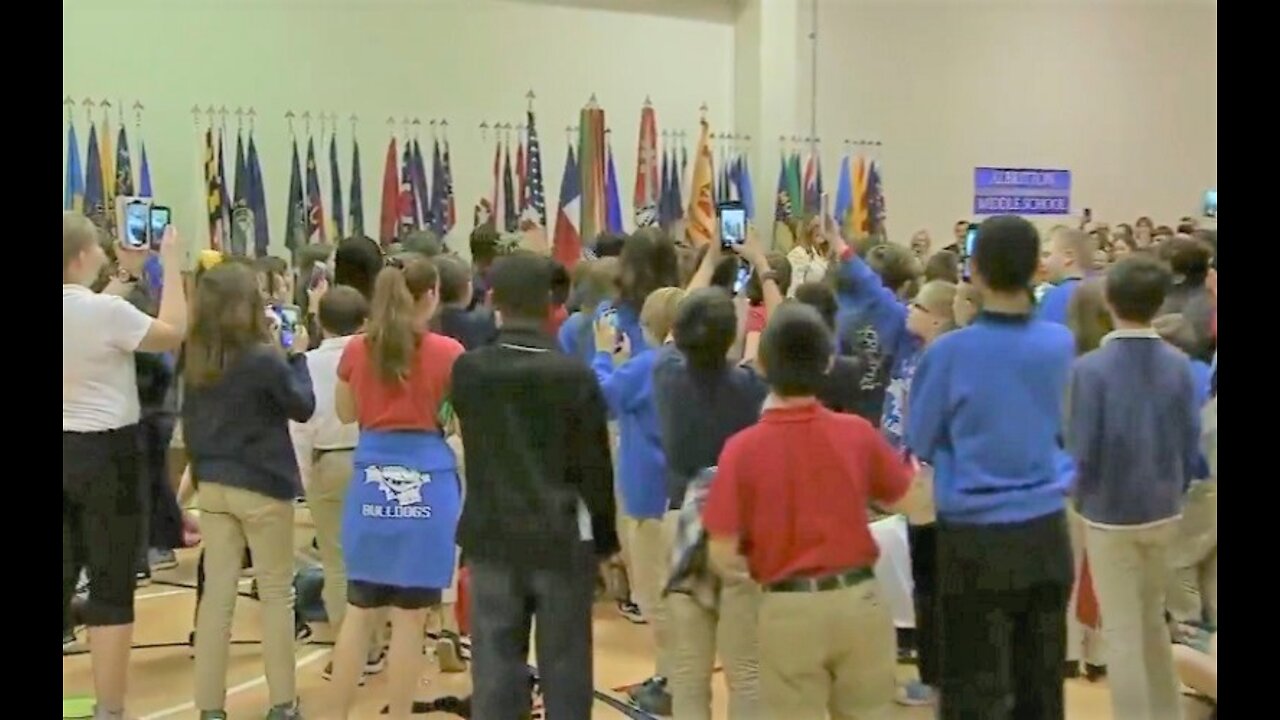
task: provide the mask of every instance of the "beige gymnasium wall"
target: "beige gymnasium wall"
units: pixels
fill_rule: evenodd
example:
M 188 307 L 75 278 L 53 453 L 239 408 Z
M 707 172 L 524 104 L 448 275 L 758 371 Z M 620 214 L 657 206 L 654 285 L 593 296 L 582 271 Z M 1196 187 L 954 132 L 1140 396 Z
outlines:
M 449 117 L 459 224 L 450 243 L 465 254 L 473 204 L 490 190 L 493 141 L 482 142 L 477 128 L 481 120 L 523 123 L 526 91 L 536 90 L 548 208 L 554 213 L 567 146 L 565 126 L 577 123 L 578 110 L 595 91 L 611 126 L 624 216 L 629 226 L 640 107 L 648 94 L 656 105 L 660 129 L 683 129 L 694 143 L 700 103 L 708 102 L 717 126 L 733 126 L 733 26 L 727 22 L 497 0 L 63 0 L 63 92 L 75 98 L 141 99 L 146 106 L 144 133 L 158 201 L 172 204 L 179 227 L 203 244 L 197 139 L 190 112 L 193 103 L 257 108 L 257 142 L 266 183 L 273 252 L 281 250 L 289 175 L 289 140 L 283 115 L 288 109 L 339 112 L 339 150 L 344 187 L 351 178 L 350 113 L 359 113 L 366 229 L 376 229 L 389 116 Z M 81 110 L 75 116 L 83 154 L 88 130 Z M 317 149 L 325 183 L 328 177 L 327 141 Z
M 1197 213 L 1203 190 L 1216 186 L 1217 122 L 1216 3 L 1211 0 L 818 0 L 817 131 L 823 140 L 824 178 L 834 193 L 841 138 L 873 137 L 882 140 L 890 237 L 902 242 L 917 228 L 928 228 L 936 239 L 948 233 L 954 220 L 971 216 L 974 166 L 1054 168 L 1072 170 L 1072 212 L 1091 206 L 1097 219 L 1128 223 L 1143 213 L 1170 224 L 1183 215 Z M 809 118 L 811 0 L 800 0 L 800 117 Z

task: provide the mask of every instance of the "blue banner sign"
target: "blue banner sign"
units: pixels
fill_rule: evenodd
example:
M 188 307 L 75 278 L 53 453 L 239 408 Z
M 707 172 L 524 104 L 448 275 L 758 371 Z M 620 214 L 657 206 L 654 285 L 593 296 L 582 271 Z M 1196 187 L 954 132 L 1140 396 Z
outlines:
M 1071 174 L 1069 170 L 1001 168 L 978 167 L 974 172 L 974 215 L 1012 214 L 1017 215 L 1070 215 Z

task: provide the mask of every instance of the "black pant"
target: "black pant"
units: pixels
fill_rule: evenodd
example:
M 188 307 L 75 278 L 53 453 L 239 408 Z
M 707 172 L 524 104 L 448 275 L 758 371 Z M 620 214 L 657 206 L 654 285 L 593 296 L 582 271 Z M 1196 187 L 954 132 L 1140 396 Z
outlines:
M 592 607 L 596 569 L 591 543 L 584 543 L 568 551 L 572 556 L 563 569 L 539 569 L 469 557 L 471 597 L 473 704 L 474 717 L 486 720 L 517 720 L 530 711 L 527 662 L 531 622 L 537 617 L 537 662 L 547 717 L 559 720 L 585 720 L 590 717 L 593 700 L 592 653 Z
M 81 618 L 89 626 L 128 625 L 134 621 L 135 561 L 142 526 L 138 459 L 140 447 L 137 425 L 109 431 L 92 433 L 63 432 L 63 486 L 62 509 L 63 546 L 63 596 L 64 632 L 72 626 L 70 606 L 81 569 L 86 569 L 91 590 Z
M 169 549 L 182 547 L 183 532 L 181 511 L 174 490 L 170 484 L 168 472 L 168 450 L 174 427 L 174 417 L 167 414 L 158 413 L 144 417 L 139 425 L 142 451 L 140 474 L 143 526 L 140 545 L 140 568 L 148 567 L 147 551 L 152 548 Z
M 936 688 L 940 680 L 939 661 L 940 650 L 937 623 L 938 606 L 936 588 L 937 558 L 937 533 L 935 524 L 908 526 L 908 534 L 913 583 L 913 600 L 915 612 L 915 626 L 914 639 L 917 652 L 917 662 L 920 682 Z
M 1066 642 L 1066 609 L 1073 578 L 1072 558 L 1065 513 L 1060 512 L 1026 522 L 1001 525 L 956 525 L 940 521 L 937 526 L 938 596 L 941 653 L 940 718 L 947 720 L 1063 720 L 1064 712 L 1062 663 Z

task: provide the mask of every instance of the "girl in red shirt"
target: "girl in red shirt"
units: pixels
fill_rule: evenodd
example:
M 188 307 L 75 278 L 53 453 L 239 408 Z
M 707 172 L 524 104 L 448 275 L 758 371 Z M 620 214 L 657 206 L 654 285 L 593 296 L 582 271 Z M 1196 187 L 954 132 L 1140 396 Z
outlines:
M 377 609 L 390 608 L 392 632 L 388 661 L 390 718 L 409 718 L 422 662 L 422 632 L 428 608 L 439 603 L 442 589 L 450 587 L 455 561 L 455 537 L 461 502 L 456 457 L 444 440 L 439 410 L 448 396 L 452 366 L 464 348 L 455 340 L 426 330 L 438 304 L 438 272 L 430 261 L 416 258 L 395 262 L 380 272 L 375 283 L 367 332 L 348 343 L 339 364 L 335 407 L 342 422 L 358 422 L 360 428 L 351 483 L 345 500 L 341 535 L 348 576 L 348 610 L 338 634 L 332 674 L 340 717 L 348 717 Z

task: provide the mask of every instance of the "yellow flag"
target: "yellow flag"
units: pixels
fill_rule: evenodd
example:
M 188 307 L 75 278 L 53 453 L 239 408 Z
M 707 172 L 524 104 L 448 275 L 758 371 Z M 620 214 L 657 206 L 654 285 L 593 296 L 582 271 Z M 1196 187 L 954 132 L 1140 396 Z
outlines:
M 855 237 L 863 236 L 869 231 L 868 222 L 868 212 L 866 190 L 867 169 L 865 158 L 859 154 L 854 169 L 853 198 L 852 213 L 852 222 L 849 226 L 849 232 Z
M 712 189 L 714 173 L 714 164 L 709 139 L 709 124 L 704 118 L 701 122 L 701 132 L 696 152 L 691 185 L 689 206 L 686 215 L 686 236 L 697 247 L 711 242 L 714 235 L 714 223 L 716 219 L 716 209 Z
M 113 139 L 111 132 L 109 117 L 104 113 L 102 129 L 99 139 L 99 151 L 102 176 L 103 197 L 107 227 L 115 228 L 117 216 L 115 198 L 116 175 L 115 170 L 115 155 L 112 147 Z

